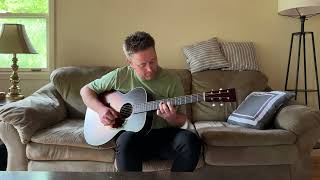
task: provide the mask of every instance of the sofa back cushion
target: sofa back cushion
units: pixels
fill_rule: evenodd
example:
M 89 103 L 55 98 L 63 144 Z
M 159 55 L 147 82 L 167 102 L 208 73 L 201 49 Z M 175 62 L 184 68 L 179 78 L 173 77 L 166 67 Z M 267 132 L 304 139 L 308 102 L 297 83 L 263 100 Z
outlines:
M 208 92 L 212 90 L 217 90 L 220 88 L 226 89 L 227 88 L 235 88 L 236 90 L 237 101 L 233 103 L 225 103 L 220 107 L 220 103 L 216 103 L 216 105 L 212 107 L 212 103 L 205 102 L 195 103 L 192 106 L 192 121 L 226 121 L 227 118 L 246 97 L 249 94 L 254 91 L 264 91 L 267 87 L 267 77 L 263 73 L 256 71 L 228 71 L 214 70 L 210 70 L 192 74 L 192 93 Z
M 73 118 L 84 118 L 85 113 L 86 109 L 86 105 L 84 104 L 80 95 L 80 89 L 87 84 L 92 81 L 115 69 L 116 68 L 110 67 L 62 67 L 53 71 L 50 78 L 56 88 L 61 95 L 65 100 L 68 112 L 68 117 Z M 170 71 L 174 72 L 181 80 L 185 90 L 185 94 L 190 94 L 191 88 L 191 76 L 189 70 L 179 69 L 171 69 Z M 192 108 L 187 106 L 187 115 L 191 116 L 190 109 Z
M 77 118 L 84 118 L 85 110 L 86 112 L 86 107 L 81 98 L 80 93 L 80 89 L 87 84 L 92 81 L 98 78 L 114 69 L 110 67 L 63 67 L 53 71 L 50 77 L 50 79 L 58 91 L 65 100 L 68 112 L 68 117 Z

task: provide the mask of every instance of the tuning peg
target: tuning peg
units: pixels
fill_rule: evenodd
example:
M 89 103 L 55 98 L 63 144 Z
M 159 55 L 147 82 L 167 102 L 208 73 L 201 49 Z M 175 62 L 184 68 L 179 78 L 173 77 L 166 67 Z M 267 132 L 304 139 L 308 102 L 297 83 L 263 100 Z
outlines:
M 212 105 L 214 108 L 216 106 L 214 102 Z
M 220 103 L 221 108 L 223 106 L 225 105 L 222 103 Z

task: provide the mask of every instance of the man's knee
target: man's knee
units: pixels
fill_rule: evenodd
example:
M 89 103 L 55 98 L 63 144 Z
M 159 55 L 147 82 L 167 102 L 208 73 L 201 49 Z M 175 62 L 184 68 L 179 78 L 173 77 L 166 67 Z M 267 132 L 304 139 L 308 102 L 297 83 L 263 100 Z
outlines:
M 137 133 L 128 131 L 126 131 L 122 133 L 117 137 L 116 142 L 116 148 L 117 150 L 126 149 L 130 149 L 135 146 L 137 145 L 138 140 Z
M 195 151 L 200 151 L 201 147 L 201 142 L 198 136 L 195 134 L 191 132 L 186 130 L 183 130 L 177 134 L 176 141 L 179 147 L 180 146 L 181 146 L 188 150 Z
M 184 131 L 180 131 L 177 135 L 175 141 L 175 150 L 177 151 L 176 155 L 171 171 L 184 172 L 192 172 L 196 167 L 200 156 L 201 146 L 201 142 L 197 135 L 189 131 L 185 130 Z

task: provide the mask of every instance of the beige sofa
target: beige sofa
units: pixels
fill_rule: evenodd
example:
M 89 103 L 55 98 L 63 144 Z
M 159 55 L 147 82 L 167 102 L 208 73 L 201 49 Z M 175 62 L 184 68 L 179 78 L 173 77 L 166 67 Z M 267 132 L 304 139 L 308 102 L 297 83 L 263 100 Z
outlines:
M 192 74 L 187 70 L 170 70 L 182 79 L 186 94 L 201 92 L 221 88 L 236 88 L 237 98 L 237 103 L 227 103 L 223 106 L 212 107 L 210 102 L 195 103 L 187 106 L 187 115 L 191 122 L 189 126 L 190 130 L 196 130 L 204 142 L 203 152 L 196 171 L 201 172 L 218 179 L 300 179 L 310 179 L 310 153 L 316 141 L 320 136 L 320 111 L 301 105 L 289 105 L 285 107 L 274 117 L 274 129 L 262 130 L 250 129 L 228 124 L 226 120 L 228 116 L 251 91 L 262 91 L 268 89 L 266 76 L 259 72 L 251 71 L 231 71 L 211 70 Z M 8 151 L 8 170 L 53 171 L 79 171 L 112 172 L 116 171 L 114 164 L 114 141 L 99 147 L 94 147 L 86 144 L 83 134 L 83 121 L 86 108 L 79 94 L 79 88 L 113 69 L 109 67 L 64 67 L 54 71 L 51 76 L 51 82 L 30 96 L 20 101 L 3 106 L 0 110 L 0 137 L 7 147 Z M 170 167 L 170 161 L 151 161 L 144 163 L 143 171 L 168 171 Z

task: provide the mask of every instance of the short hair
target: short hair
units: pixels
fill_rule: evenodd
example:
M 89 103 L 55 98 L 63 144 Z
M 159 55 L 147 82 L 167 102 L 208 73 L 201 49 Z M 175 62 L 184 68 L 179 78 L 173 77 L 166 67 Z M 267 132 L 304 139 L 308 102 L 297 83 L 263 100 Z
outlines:
M 133 54 L 137 52 L 142 51 L 151 47 L 155 48 L 155 42 L 152 36 L 149 34 L 145 32 L 141 31 L 136 31 L 138 32 L 135 32 L 126 37 L 126 38 L 123 45 L 123 50 L 127 58 L 128 58 Z

